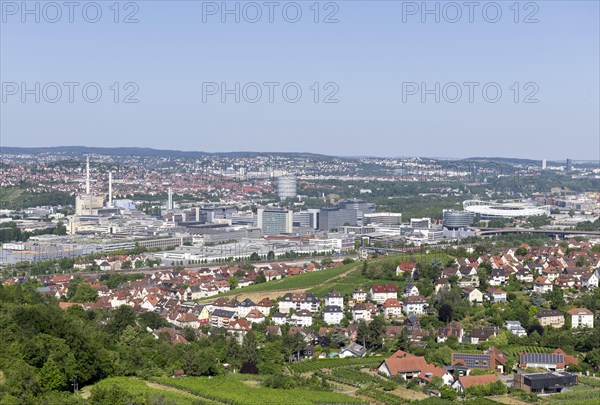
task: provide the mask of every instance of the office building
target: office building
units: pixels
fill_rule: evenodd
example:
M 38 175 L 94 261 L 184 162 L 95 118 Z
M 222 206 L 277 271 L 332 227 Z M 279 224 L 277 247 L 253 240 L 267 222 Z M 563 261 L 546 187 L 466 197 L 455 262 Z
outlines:
M 472 223 L 474 219 L 475 215 L 473 212 L 465 211 L 443 210 L 443 226 L 448 229 L 461 229 L 468 228 Z
M 263 235 L 267 236 L 278 235 L 292 232 L 293 224 L 293 212 L 287 210 L 275 208 L 259 208 L 257 211 L 257 225 L 262 231 Z
M 363 213 L 370 212 L 375 212 L 375 206 L 373 203 L 369 203 L 363 200 L 357 199 L 350 199 L 348 200 L 343 200 L 338 203 L 338 207 L 341 209 L 351 209 L 363 212 Z
M 415 229 L 429 229 L 431 226 L 431 219 L 429 218 L 411 218 L 410 222 L 410 226 Z
M 378 212 L 380 213 L 367 213 L 363 214 L 363 225 L 378 224 L 384 226 L 397 226 L 401 225 L 402 221 L 402 213 Z
M 342 228 L 344 226 L 357 226 L 357 215 L 358 211 L 353 209 L 328 208 L 324 208 L 319 211 L 318 229 L 328 231 L 333 229 L 337 230 Z

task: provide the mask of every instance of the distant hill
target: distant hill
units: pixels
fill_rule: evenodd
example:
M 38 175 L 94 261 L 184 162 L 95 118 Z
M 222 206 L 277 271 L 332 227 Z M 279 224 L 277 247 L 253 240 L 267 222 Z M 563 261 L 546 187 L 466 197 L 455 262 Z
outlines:
M 534 164 L 541 165 L 541 160 L 528 159 L 516 158 L 492 157 L 468 157 L 470 158 L 461 159 L 460 162 L 491 162 L 505 164 L 525 164 L 529 165 Z
M 308 158 L 318 160 L 326 160 L 341 159 L 354 160 L 364 158 L 381 158 L 377 156 L 336 156 L 305 152 L 254 152 L 246 151 L 224 152 L 187 151 L 175 150 L 168 150 L 138 147 L 99 147 L 77 146 L 37 147 L 14 147 L 0 146 L 0 154 L 16 155 L 21 154 L 42 154 L 61 153 L 73 155 L 98 154 L 112 156 L 167 157 L 195 158 L 210 157 L 234 157 L 249 158 L 263 156 L 278 156 L 294 158 Z M 540 165 L 542 160 L 498 157 L 472 157 L 461 159 L 433 157 L 422 157 L 420 158 L 435 161 L 462 163 L 491 163 L 511 165 Z M 584 166 L 597 166 L 599 161 L 577 161 L 572 162 Z M 564 161 L 549 161 L 547 163 L 564 164 Z
M 334 157 L 312 153 L 272 152 L 247 152 L 243 151 L 235 152 L 217 152 L 215 153 L 200 151 L 163 150 L 159 149 L 135 147 L 98 147 L 76 146 L 40 147 L 12 147 L 0 146 L 0 154 L 12 154 L 10 155 L 25 154 L 62 153 L 75 155 L 88 154 L 97 154 L 117 156 L 183 157 L 194 158 L 213 156 L 244 157 L 266 156 L 271 155 L 297 157 L 303 157 L 321 159 L 330 159 Z

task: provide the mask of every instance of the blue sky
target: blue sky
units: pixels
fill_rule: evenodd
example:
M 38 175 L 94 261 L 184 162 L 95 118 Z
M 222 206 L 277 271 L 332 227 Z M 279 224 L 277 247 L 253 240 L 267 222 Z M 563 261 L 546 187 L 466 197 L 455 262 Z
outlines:
M 238 24 L 233 14 L 222 16 L 223 2 L 181 1 L 151 1 L 121 2 L 117 24 L 112 1 L 98 1 L 102 15 L 97 23 L 86 22 L 81 9 L 86 6 L 88 20 L 95 18 L 95 7 L 80 1 L 69 23 L 68 8 L 62 6 L 60 19 L 48 2 L 27 2 L 29 8 L 39 7 L 39 23 L 35 14 L 22 15 L 21 2 L 2 2 L 1 42 L 1 144 L 8 146 L 138 146 L 171 149 L 214 151 L 298 151 L 340 155 L 418 156 L 452 157 L 493 156 L 583 160 L 600 158 L 599 84 L 599 1 L 554 1 L 520 2 L 517 20 L 513 1 L 479 2 L 469 22 L 469 9 L 458 1 L 461 17 L 445 2 L 428 2 L 426 7 L 440 9 L 438 23 L 433 14 L 422 15 L 422 2 L 382 1 L 318 2 L 318 23 L 314 23 L 316 1 L 274 2 L 273 22 L 269 22 L 269 9 L 264 2 L 226 2 L 228 8 L 240 7 Z M 222 103 L 223 84 L 230 90 L 240 83 L 239 103 L 228 93 Z M 23 89 L 35 90 L 35 83 L 40 83 L 40 103 Z M 135 90 L 138 103 L 124 103 L 125 96 Z M 76 82 L 72 103 L 65 82 Z M 433 91 L 439 82 L 439 104 L 435 94 L 423 94 L 423 87 Z M 103 90 L 98 102 L 91 103 L 96 86 Z M 263 15 L 256 23 L 249 22 L 255 15 L 257 3 Z M 89 100 L 83 98 L 82 87 L 87 83 L 98 83 L 88 87 Z M 274 82 L 273 102 L 269 102 L 269 87 L 263 84 Z M 125 16 L 133 12 L 137 23 L 124 23 Z M 337 103 L 324 103 L 325 97 L 333 92 Z M 292 103 L 297 87 L 303 92 L 298 102 Z M 299 8 L 303 14 L 296 23 L 290 22 Z M 63 94 L 59 97 L 50 83 L 57 83 Z M 467 83 L 474 83 L 471 103 Z M 323 23 L 329 14 L 339 22 Z M 281 91 L 287 83 L 287 100 Z M 213 91 L 203 98 L 203 88 Z M 121 90 L 115 95 L 115 81 Z

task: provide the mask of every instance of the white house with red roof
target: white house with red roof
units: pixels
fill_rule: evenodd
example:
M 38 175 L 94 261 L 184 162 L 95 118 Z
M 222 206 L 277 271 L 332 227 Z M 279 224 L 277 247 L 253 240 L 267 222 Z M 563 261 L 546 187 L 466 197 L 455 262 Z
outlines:
M 543 276 L 538 276 L 535 280 L 533 286 L 533 290 L 534 292 L 542 294 L 553 290 L 553 283 L 547 278 Z
M 398 318 L 402 317 L 402 303 L 394 298 L 388 298 L 382 306 L 382 312 L 385 318 L 389 319 L 394 318 Z
M 593 328 L 594 318 L 593 312 L 586 308 L 572 308 L 566 312 L 571 316 L 571 328 Z
M 369 292 L 370 292 L 371 298 L 374 301 L 378 304 L 383 304 L 387 299 L 392 298 L 397 299 L 398 289 L 396 284 L 384 284 L 382 285 L 372 285 Z

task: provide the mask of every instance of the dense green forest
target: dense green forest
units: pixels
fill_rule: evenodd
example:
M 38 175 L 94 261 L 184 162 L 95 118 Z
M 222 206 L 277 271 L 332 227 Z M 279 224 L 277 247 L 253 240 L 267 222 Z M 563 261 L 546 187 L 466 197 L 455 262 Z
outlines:
M 0 328 L 1 332 L 0 359 L 0 404 L 79 403 L 80 397 L 71 394 L 75 380 L 80 388 L 111 376 L 134 376 L 145 378 L 156 376 L 169 376 L 177 369 L 184 369 L 189 376 L 206 376 L 223 374 L 225 370 L 222 364 L 227 363 L 239 370 L 244 367 L 262 374 L 279 374 L 292 353 L 305 345 L 299 335 L 270 336 L 265 333 L 265 326 L 259 326 L 245 337 L 241 345 L 217 331 L 209 337 L 185 329 L 184 335 L 190 344 L 172 345 L 168 334 L 164 333 L 157 339 L 147 331 L 147 327 L 155 329 L 166 325 L 164 319 L 152 312 L 137 314 L 129 306 L 123 306 L 114 311 L 85 310 L 78 306 L 71 306 L 65 311 L 60 308 L 55 300 L 36 294 L 34 283 L 20 285 L 0 286 Z M 296 387 L 321 386 L 323 382 L 296 380 L 287 382 Z M 329 389 L 324 383 L 322 389 Z M 260 343 L 262 350 L 256 349 Z
M 75 197 L 66 192 L 58 191 L 36 193 L 25 191 L 25 184 L 22 188 L 12 187 L 4 187 L 0 189 L 0 209 L 13 209 L 15 210 L 38 206 L 58 206 L 75 205 Z

